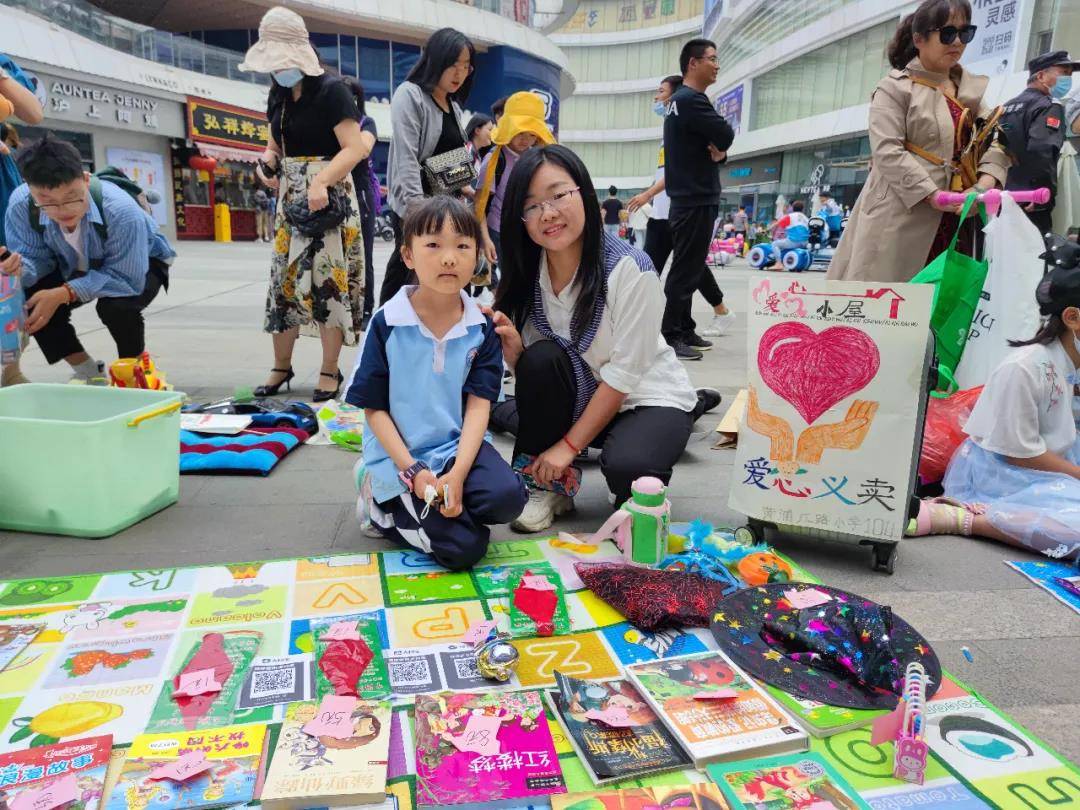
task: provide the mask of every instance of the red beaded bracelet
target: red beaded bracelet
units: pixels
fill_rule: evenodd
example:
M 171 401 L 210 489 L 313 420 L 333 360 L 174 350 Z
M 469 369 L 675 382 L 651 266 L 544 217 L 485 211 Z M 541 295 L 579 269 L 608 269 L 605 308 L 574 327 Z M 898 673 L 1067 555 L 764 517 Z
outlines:
M 570 441 L 566 435 L 561 439 L 577 454 L 581 454 L 581 450 L 572 443 Z

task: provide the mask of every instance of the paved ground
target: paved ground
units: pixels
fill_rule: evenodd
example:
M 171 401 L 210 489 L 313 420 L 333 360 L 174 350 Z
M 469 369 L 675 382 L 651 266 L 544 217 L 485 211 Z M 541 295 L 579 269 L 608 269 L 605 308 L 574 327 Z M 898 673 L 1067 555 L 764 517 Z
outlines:
M 894 577 L 871 572 L 867 550 L 787 537 L 777 544 L 833 586 L 856 591 L 892 606 L 931 640 L 946 667 L 1079 764 L 1080 740 L 1075 723 L 1080 714 L 1080 617 L 1001 563 L 1026 555 L 987 542 L 941 537 L 905 541 Z M 292 454 L 267 478 L 183 477 L 180 503 L 111 539 L 89 540 L 0 533 L 4 564 L 0 579 L 248 560 L 383 548 L 383 543 L 362 537 L 352 517 L 354 496 L 348 473 L 356 457 L 335 447 L 304 447 Z M 238 386 L 260 384 L 272 360 L 269 337 L 261 333 L 269 250 L 265 245 L 182 243 L 170 291 L 149 310 L 150 348 L 177 388 L 196 398 L 228 395 Z M 732 452 L 710 449 L 720 412 L 703 418 L 672 483 L 677 519 L 700 517 L 719 526 L 736 526 L 742 521 L 726 507 Z M 745 324 L 740 324 L 698 363 L 688 364 L 696 384 L 718 387 L 728 400 L 746 381 Z M 558 528 L 594 530 L 610 511 L 598 469 L 588 470 L 577 511 Z M 297 396 L 309 396 L 318 372 L 318 343 L 302 340 L 295 359 Z M 756 273 L 743 268 L 725 268 L 718 275 L 734 311 L 744 312 L 748 282 Z M 105 359 L 115 349 L 91 311 L 77 316 L 88 350 Z M 61 367 L 47 368 L 36 348 L 30 351 L 24 371 L 36 381 L 64 381 L 67 375 Z M 389 249 L 380 242 L 375 263 L 380 272 Z M 346 350 L 341 369 L 350 370 L 354 350 Z M 707 307 L 698 299 L 699 321 L 707 317 Z M 966 645 L 975 660 L 968 663 L 960 652 Z

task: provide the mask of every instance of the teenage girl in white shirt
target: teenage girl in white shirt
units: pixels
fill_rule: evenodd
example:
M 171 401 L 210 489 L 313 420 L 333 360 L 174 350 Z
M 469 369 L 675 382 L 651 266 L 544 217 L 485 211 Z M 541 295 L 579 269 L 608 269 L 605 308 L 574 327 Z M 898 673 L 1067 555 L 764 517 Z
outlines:
M 1042 280 L 1035 294 L 1045 322 L 1033 339 L 1011 342 L 1016 349 L 994 370 L 964 428 L 969 437 L 956 453 L 944 479 L 945 499 L 923 502 L 914 534 L 952 533 L 990 538 L 1062 559 L 1076 559 L 1080 553 L 1080 449 L 1072 402 L 1080 364 L 1080 268 L 1057 267 Z

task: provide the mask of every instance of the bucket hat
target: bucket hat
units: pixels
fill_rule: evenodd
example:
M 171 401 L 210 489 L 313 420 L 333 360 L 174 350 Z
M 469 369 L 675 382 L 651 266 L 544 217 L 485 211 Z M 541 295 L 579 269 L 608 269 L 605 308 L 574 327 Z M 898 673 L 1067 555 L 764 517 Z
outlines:
M 306 76 L 318 76 L 324 73 L 316 53 L 310 43 L 308 31 L 302 17 L 294 11 L 277 5 L 267 11 L 259 24 L 258 41 L 247 52 L 243 61 L 238 68 L 243 71 L 265 73 L 294 68 L 300 69 Z
M 544 102 L 536 93 L 522 91 L 513 94 L 507 99 L 503 114 L 492 137 L 494 145 L 507 145 L 516 135 L 526 132 L 535 134 L 542 144 L 554 144 L 555 139 L 544 121 L 546 111 Z

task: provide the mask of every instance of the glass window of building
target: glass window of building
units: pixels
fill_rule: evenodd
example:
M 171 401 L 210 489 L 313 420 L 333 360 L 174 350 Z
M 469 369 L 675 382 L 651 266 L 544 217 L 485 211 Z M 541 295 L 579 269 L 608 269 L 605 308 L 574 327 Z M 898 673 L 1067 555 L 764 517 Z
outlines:
M 392 47 L 393 75 L 393 87 L 395 88 L 405 81 L 408 74 L 411 69 L 419 59 L 421 49 L 417 46 L 393 42 Z
M 362 38 L 358 38 L 357 43 L 358 47 L 359 79 L 364 87 L 368 98 L 389 100 L 391 93 L 390 42 Z
M 681 49 L 689 35 L 616 47 L 576 46 L 562 46 L 567 58 L 569 71 L 581 81 L 619 81 L 649 77 L 661 77 L 678 72 L 678 60 Z
M 644 92 L 609 95 L 574 95 L 564 100 L 560 110 L 561 127 L 578 130 L 660 128 L 663 122 L 653 112 L 653 90 Z
M 888 69 L 885 48 L 896 29 L 897 20 L 889 20 L 792 60 L 755 78 L 751 102 L 750 129 L 759 129 L 868 102 L 873 89 Z
M 1072 0 L 1034 0 L 1034 5 L 1030 38 L 1025 62 L 1041 53 L 1061 49 L 1072 49 L 1074 56 L 1080 42 L 1080 5 Z
M 310 36 L 312 43 L 322 63 L 327 66 L 331 67 L 335 70 L 339 69 L 338 35 L 333 34 L 312 33 Z
M 357 50 L 356 37 L 343 34 L 339 36 L 339 60 L 340 70 L 343 75 L 358 77 L 357 58 Z

